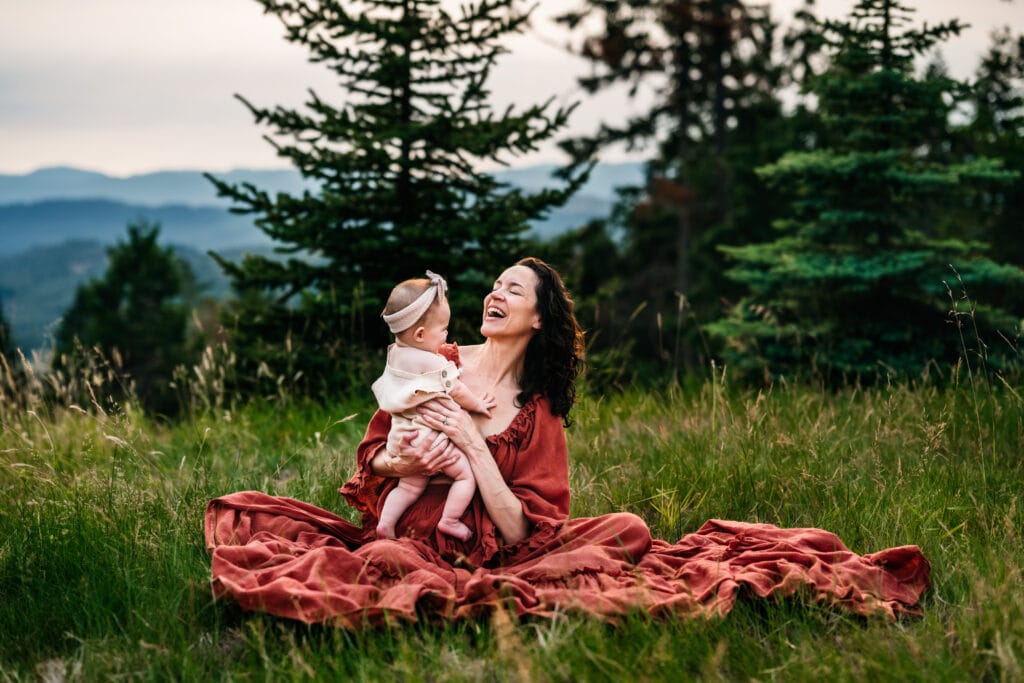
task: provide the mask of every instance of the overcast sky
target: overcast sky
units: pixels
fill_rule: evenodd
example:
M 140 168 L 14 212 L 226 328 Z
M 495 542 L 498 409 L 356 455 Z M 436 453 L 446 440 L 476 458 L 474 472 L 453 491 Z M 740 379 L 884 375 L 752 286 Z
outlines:
M 286 42 L 277 19 L 264 15 L 254 0 L 0 0 L 0 173 L 24 173 L 44 166 L 69 165 L 120 175 L 164 169 L 195 169 L 222 171 L 239 167 L 283 167 L 244 107 L 232 95 L 239 92 L 258 105 L 300 104 L 310 86 L 331 102 L 336 90 L 323 67 L 307 63 L 304 49 Z M 535 31 L 510 43 L 511 52 L 490 81 L 496 105 L 537 102 L 552 96 L 563 103 L 584 99 L 574 80 L 588 67 L 558 47 L 567 39 L 548 19 L 560 10 L 577 5 L 577 0 L 543 0 L 534 15 Z M 1024 31 L 1024 0 L 908 0 L 919 8 L 918 19 L 931 23 L 957 17 L 973 26 L 942 49 L 954 75 L 968 76 L 989 43 L 990 30 L 1006 24 Z M 572 120 L 575 132 L 590 132 L 600 120 L 620 121 L 634 105 L 620 91 L 585 100 Z M 818 0 L 819 15 L 839 18 L 854 4 L 854 0 Z M 513 160 L 515 165 L 562 160 L 556 151 L 547 148 L 543 153 Z M 802 0 L 771 0 L 776 17 L 787 19 Z

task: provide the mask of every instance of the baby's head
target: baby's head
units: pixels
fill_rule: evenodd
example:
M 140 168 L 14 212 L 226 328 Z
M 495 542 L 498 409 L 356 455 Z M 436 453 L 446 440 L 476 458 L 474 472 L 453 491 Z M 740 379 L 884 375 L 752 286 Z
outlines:
M 445 296 L 447 287 L 443 278 L 427 270 L 428 278 L 417 278 L 404 281 L 393 289 L 386 303 L 382 316 L 398 341 L 405 345 L 436 353 L 447 340 L 447 332 L 450 319 L 450 307 Z

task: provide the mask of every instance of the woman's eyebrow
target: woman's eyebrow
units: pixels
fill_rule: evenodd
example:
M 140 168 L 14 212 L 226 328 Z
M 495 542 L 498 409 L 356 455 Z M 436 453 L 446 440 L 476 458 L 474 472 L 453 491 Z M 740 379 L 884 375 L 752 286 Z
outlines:
M 524 284 L 520 282 L 515 280 L 508 281 L 508 288 L 516 287 L 525 288 Z M 500 286 L 504 284 L 500 278 L 494 281 L 494 286 Z

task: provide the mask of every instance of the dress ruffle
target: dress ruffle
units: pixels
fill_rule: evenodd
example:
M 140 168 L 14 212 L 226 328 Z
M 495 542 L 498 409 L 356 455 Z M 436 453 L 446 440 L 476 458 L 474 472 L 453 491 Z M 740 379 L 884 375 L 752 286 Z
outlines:
M 532 430 L 535 419 L 539 396 L 533 398 L 519 409 L 507 428 L 502 432 L 490 435 L 485 439 L 491 448 L 517 449 Z

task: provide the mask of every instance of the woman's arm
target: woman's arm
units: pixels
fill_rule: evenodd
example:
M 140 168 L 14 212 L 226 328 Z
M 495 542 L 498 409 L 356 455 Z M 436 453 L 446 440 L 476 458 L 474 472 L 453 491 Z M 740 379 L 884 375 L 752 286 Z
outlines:
M 506 544 L 516 544 L 529 534 L 530 524 L 524 512 L 522 503 L 507 485 L 483 437 L 469 415 L 449 399 L 436 399 L 419 406 L 418 411 L 427 425 L 448 436 L 453 446 L 462 451 L 470 462 L 480 495 L 490 518 L 501 533 Z

